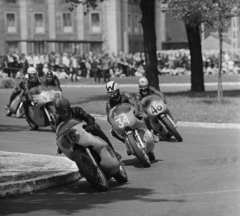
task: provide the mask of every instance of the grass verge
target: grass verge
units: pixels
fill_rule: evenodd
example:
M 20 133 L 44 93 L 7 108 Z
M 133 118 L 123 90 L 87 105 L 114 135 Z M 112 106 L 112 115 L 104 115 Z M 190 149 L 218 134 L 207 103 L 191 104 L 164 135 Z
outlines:
M 200 93 L 186 92 L 166 93 L 168 104 L 171 111 L 176 120 L 180 121 L 191 122 L 197 122 L 220 123 L 240 123 L 240 114 L 239 110 L 240 106 L 240 90 L 230 90 L 228 91 L 224 91 L 224 101 L 222 104 L 218 104 L 216 91 L 211 91 Z M 80 106 L 89 113 L 99 114 L 102 115 L 106 115 L 105 109 L 106 105 L 107 97 L 103 97 L 98 100 L 93 100 L 81 103 L 80 102 Z

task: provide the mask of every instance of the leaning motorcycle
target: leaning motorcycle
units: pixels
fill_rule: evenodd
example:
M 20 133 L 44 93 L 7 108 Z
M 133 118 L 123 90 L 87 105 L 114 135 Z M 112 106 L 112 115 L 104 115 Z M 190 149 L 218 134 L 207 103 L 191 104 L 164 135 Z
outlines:
M 163 137 L 167 135 L 169 133 L 168 132 L 172 135 L 180 142 L 182 142 L 182 138 L 181 136 L 176 129 L 176 125 L 172 119 L 168 114 L 167 112 L 168 108 L 168 105 L 164 102 L 162 98 L 156 94 L 150 94 L 142 99 L 141 102 L 141 110 L 145 112 L 148 115 L 152 129 L 161 136 Z
M 23 105 L 22 98 L 24 92 L 22 89 L 19 93 L 14 99 L 11 103 L 8 109 L 7 108 L 7 112 L 6 115 L 10 117 L 13 114 L 15 114 L 17 118 L 20 118 L 24 116 L 25 112 Z
M 125 169 L 122 163 L 117 160 L 115 153 L 111 147 L 109 147 L 107 143 L 99 137 L 93 135 L 86 130 L 86 123 L 83 121 L 77 121 L 72 119 L 61 122 L 57 128 L 56 135 L 56 142 L 59 147 L 65 156 L 76 163 L 79 169 L 81 176 L 85 177 L 88 182 L 96 189 L 101 192 L 108 190 L 109 186 L 109 180 L 113 177 L 116 181 L 120 183 L 124 183 L 128 181 L 128 177 Z
M 152 133 L 148 130 L 144 121 L 139 119 L 135 117 L 134 113 L 135 111 L 134 107 L 130 104 L 126 103 L 122 103 L 112 108 L 109 113 L 108 118 L 110 123 L 118 136 L 124 139 L 127 151 L 136 156 L 140 162 L 144 167 L 150 167 L 151 163 L 147 153 L 152 152 L 155 146 Z
M 28 121 L 28 123 L 31 128 L 36 130 L 40 127 L 45 127 L 50 125 L 53 131 L 55 132 L 57 127 L 55 109 L 54 101 L 55 103 L 56 98 L 61 97 L 61 93 L 60 95 L 55 95 L 53 91 L 49 90 L 47 87 L 40 85 L 30 89 L 29 93 L 32 98 L 32 106 L 29 106 L 29 115 L 32 121 Z

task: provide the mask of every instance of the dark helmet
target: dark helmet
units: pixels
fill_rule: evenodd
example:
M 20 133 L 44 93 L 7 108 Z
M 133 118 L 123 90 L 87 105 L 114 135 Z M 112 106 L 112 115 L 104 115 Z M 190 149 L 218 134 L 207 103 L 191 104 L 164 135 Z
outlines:
M 53 72 L 49 70 L 46 75 L 47 81 L 50 82 L 52 81 L 54 76 L 53 77 Z
M 109 81 L 106 85 L 106 87 L 107 93 L 110 99 L 110 100 L 117 101 L 115 102 L 120 101 L 121 97 L 121 96 L 118 84 L 114 81 Z
M 138 81 L 139 89 L 141 94 L 146 96 L 147 95 L 149 94 L 149 85 L 148 81 L 146 77 L 141 77 L 141 79 L 140 77 Z
M 57 114 L 59 114 L 60 117 L 64 119 L 65 119 L 69 116 L 70 110 L 70 102 L 65 98 L 58 98 L 55 103 L 55 106 Z

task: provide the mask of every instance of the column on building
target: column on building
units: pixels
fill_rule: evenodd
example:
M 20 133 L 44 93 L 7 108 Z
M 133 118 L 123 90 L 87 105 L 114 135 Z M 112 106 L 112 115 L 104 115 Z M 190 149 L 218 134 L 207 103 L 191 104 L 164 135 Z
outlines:
M 26 54 L 27 54 L 27 42 L 26 40 L 28 39 L 28 35 L 27 24 L 28 23 L 27 18 L 27 0 L 21 0 L 20 2 L 19 0 L 20 8 L 20 12 L 19 10 L 20 16 L 20 34 L 22 42 L 21 40 L 20 45 L 20 52 Z
M 55 4 L 55 0 L 48 0 L 48 14 L 49 30 L 49 39 L 51 40 L 55 40 L 56 38 L 56 21 Z M 50 43 L 49 51 L 52 52 L 50 51 L 55 51 L 55 43 Z
M 123 0 L 123 7 L 122 14 L 123 12 L 122 16 L 123 16 L 122 22 L 124 23 L 122 23 L 123 29 L 123 52 L 125 53 L 129 53 L 129 44 L 128 27 L 128 0 Z
M 105 27 L 103 29 L 103 49 L 104 51 L 113 52 L 117 54 L 118 52 L 118 28 L 119 28 L 117 20 L 118 16 L 118 10 L 117 6 L 118 2 L 117 0 L 108 0 L 103 3 L 103 16 L 105 16 L 105 18 L 103 20 L 103 25 L 105 25 Z
M 157 50 L 162 50 L 162 43 L 166 41 L 166 29 L 165 18 L 165 14 L 166 13 L 162 12 L 161 5 L 161 1 L 157 0 L 155 0 L 155 23 L 156 39 L 157 39 L 156 42 Z
M 84 9 L 82 3 L 81 5 L 80 3 L 76 9 L 77 23 L 77 39 L 80 40 L 84 40 Z M 77 47 L 78 51 L 82 52 L 83 48 L 83 46 L 77 45 Z

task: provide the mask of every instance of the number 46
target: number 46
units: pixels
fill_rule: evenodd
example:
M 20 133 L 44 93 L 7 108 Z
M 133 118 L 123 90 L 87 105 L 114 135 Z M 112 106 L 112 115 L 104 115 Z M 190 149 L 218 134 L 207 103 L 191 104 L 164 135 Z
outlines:
M 126 123 L 130 124 L 130 123 L 126 115 L 123 115 L 123 116 L 115 120 L 119 123 L 119 127 L 122 128 L 124 127 L 124 123 Z

